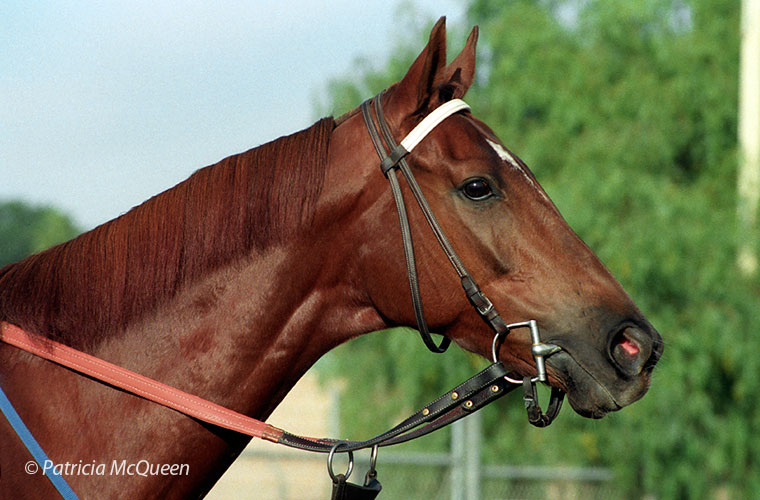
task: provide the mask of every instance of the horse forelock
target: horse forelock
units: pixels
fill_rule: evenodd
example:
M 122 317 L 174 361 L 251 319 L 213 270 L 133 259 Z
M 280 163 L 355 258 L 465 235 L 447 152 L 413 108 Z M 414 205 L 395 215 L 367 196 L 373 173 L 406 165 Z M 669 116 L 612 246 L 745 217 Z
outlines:
M 310 226 L 325 174 L 330 135 L 336 123 L 331 118 L 326 118 L 307 129 L 271 142 L 199 170 L 182 183 L 154 197 L 123 215 L 72 240 L 0 269 L 0 320 L 7 321 L 74 346 L 92 345 L 123 330 L 129 324 L 169 300 L 185 285 L 256 250 L 281 243 Z

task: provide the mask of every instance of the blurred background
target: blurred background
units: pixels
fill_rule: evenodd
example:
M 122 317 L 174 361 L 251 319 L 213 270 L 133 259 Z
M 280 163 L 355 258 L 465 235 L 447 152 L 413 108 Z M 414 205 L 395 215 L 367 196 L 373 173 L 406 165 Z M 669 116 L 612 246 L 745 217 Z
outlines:
M 451 56 L 459 51 L 472 25 L 480 25 L 477 82 L 466 98 L 476 115 L 490 125 L 508 147 L 526 161 L 572 227 L 613 272 L 665 339 L 666 349 L 649 393 L 632 407 L 598 421 L 583 419 L 567 408 L 549 429 L 530 427 L 518 394 L 500 401 L 469 422 L 393 451 L 380 450 L 379 477 L 386 489 L 380 498 L 508 499 L 515 498 L 760 499 L 760 284 L 757 273 L 758 125 L 759 65 L 756 0 L 497 0 L 386 2 L 261 1 L 249 5 L 197 2 L 137 2 L 116 6 L 106 3 L 6 2 L 0 10 L 0 266 L 113 218 L 189 176 L 194 170 L 311 124 L 320 116 L 343 113 L 402 77 L 440 15 L 447 15 Z M 486 362 L 453 348 L 444 356 L 430 355 L 413 332 L 398 330 L 353 340 L 322 359 L 273 419 L 293 420 L 290 430 L 311 419 L 319 422 L 313 432 L 338 432 L 349 439 L 374 435 L 482 367 Z M 223 477 L 214 498 L 327 498 L 330 486 L 322 459 L 307 473 L 311 489 L 288 483 L 299 459 L 262 444 L 240 457 L 239 476 Z M 301 392 L 313 402 L 288 407 Z

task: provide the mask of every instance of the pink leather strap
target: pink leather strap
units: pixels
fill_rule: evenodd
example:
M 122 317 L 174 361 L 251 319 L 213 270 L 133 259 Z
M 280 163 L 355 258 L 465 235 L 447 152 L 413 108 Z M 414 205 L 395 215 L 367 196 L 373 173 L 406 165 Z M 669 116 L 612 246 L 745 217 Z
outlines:
M 283 430 L 167 385 L 156 381 L 41 336 L 27 332 L 14 325 L 3 322 L 0 325 L 0 340 L 21 349 L 76 371 L 87 375 L 187 415 L 215 425 L 251 436 L 279 443 Z

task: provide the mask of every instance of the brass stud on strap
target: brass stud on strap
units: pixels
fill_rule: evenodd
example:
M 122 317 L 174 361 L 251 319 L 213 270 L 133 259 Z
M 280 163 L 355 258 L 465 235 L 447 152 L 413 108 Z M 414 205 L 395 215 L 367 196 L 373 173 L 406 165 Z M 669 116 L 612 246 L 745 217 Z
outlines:
M 422 410 L 422 415 L 425 416 L 429 415 L 430 411 L 428 408 L 426 408 Z
M 452 400 L 454 400 L 458 399 L 459 395 L 457 392 L 452 392 L 451 397 Z

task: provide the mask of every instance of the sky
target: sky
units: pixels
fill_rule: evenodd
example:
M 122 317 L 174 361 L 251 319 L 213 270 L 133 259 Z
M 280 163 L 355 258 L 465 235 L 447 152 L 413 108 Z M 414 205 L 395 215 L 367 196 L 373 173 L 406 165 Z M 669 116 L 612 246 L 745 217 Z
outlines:
M 32 204 L 57 207 L 85 230 L 117 217 L 152 196 L 177 184 L 200 168 L 308 126 L 318 118 L 314 109 L 328 79 L 350 75 L 353 63 L 361 57 L 383 64 L 404 28 L 446 16 L 449 26 L 464 23 L 464 2 L 455 0 L 397 0 L 366 3 L 353 0 L 254 0 L 249 2 L 132 0 L 125 2 L 80 1 L 74 2 L 5 0 L 0 7 L 0 201 L 22 200 Z

